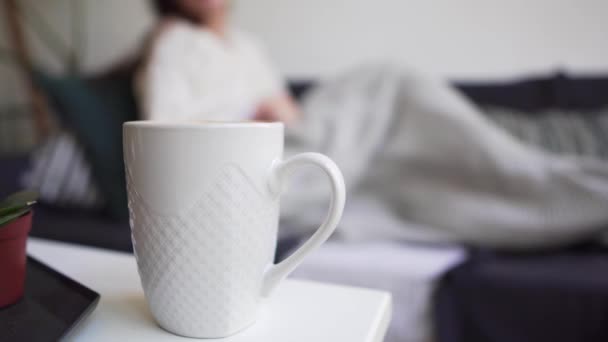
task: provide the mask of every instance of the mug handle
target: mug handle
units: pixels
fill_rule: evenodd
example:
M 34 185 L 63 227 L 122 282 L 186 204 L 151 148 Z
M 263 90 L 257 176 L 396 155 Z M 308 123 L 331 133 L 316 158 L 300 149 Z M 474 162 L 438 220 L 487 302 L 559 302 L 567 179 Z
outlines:
M 318 153 L 302 153 L 289 158 L 283 161 L 275 161 L 271 167 L 269 185 L 271 193 L 279 195 L 286 182 L 287 178 L 293 171 L 296 168 L 303 165 L 315 165 L 322 169 L 329 178 L 332 192 L 328 213 L 324 221 L 312 236 L 299 248 L 292 254 L 284 260 L 277 264 L 271 264 L 265 271 L 262 284 L 262 296 L 268 296 L 280 282 L 300 264 L 305 256 L 317 248 L 328 239 L 335 229 L 341 218 L 345 203 L 345 186 L 343 177 L 341 172 L 335 163 L 327 157 Z

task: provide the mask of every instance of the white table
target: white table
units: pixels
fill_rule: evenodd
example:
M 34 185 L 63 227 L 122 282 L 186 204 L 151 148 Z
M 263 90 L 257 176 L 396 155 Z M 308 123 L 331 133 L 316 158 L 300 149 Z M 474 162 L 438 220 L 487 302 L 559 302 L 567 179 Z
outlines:
M 212 341 L 241 342 L 268 341 L 363 342 L 382 341 L 391 318 L 391 297 L 389 293 L 373 290 L 332 285 L 288 279 L 280 285 L 276 292 L 264 303 L 257 322 L 250 328 L 234 336 Z M 70 336 L 71 341 L 193 341 L 167 332 L 157 326 L 148 310 L 138 276 L 134 257 L 130 254 L 30 238 L 28 242 L 28 253 L 45 263 L 101 294 L 100 302 L 91 316 L 79 325 Z

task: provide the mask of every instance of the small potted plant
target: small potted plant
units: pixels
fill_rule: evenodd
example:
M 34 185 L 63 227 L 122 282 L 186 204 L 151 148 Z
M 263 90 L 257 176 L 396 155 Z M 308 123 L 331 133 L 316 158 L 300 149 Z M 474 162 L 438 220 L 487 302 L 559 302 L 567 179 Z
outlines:
M 26 243 L 27 237 L 31 228 L 32 214 L 31 206 L 36 203 L 37 197 L 37 193 L 29 191 L 24 191 L 13 194 L 0 202 L 0 308 L 10 305 L 18 301 L 22 297 L 24 292 L 26 264 Z

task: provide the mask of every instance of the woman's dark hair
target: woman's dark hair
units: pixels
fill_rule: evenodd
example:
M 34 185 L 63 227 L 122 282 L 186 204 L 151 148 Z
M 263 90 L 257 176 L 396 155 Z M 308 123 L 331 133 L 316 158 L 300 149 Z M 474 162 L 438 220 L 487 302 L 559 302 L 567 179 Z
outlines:
M 152 4 L 158 15 L 162 17 L 171 16 L 179 17 L 180 18 L 195 22 L 198 21 L 194 16 L 187 12 L 182 9 L 179 3 L 179 0 L 151 0 Z

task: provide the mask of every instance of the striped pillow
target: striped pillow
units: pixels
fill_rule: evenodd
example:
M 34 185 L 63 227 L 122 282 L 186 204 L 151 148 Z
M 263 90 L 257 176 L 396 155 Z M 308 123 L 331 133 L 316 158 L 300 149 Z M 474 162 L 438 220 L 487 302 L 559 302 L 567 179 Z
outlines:
M 60 133 L 48 139 L 38 150 L 33 153 L 30 168 L 22 177 L 22 185 L 27 188 L 38 190 L 40 194 L 40 200 L 47 203 L 63 207 L 94 209 L 102 208 L 103 202 L 91 173 L 91 169 L 86 159 L 82 148 L 70 133 Z
M 608 108 L 585 112 L 554 109 L 536 113 L 530 113 L 503 108 L 489 107 L 482 109 L 493 122 L 524 142 L 550 152 L 561 154 L 587 156 L 608 160 Z

